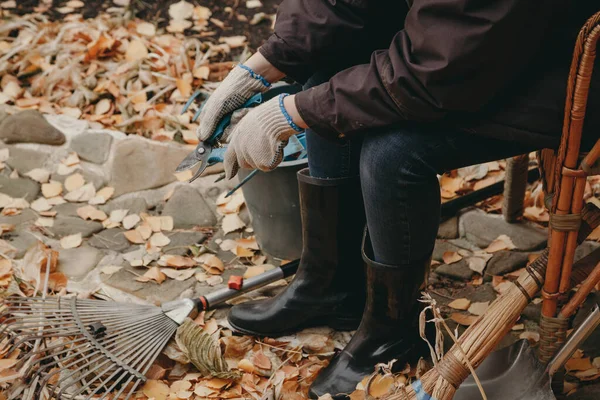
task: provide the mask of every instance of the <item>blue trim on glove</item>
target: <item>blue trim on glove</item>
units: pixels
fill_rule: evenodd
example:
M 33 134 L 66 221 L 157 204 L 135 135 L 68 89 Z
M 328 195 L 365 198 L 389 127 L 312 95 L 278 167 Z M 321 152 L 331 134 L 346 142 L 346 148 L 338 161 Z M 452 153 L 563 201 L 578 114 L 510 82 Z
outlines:
M 295 131 L 299 132 L 303 132 L 304 130 L 295 124 L 285 108 L 283 102 L 284 98 L 288 96 L 290 94 L 279 94 L 279 106 L 281 111 L 286 119 L 288 123 Z
M 251 76 L 253 78 L 257 79 L 267 87 L 271 87 L 271 83 L 268 82 L 264 77 L 259 74 L 255 73 L 251 68 L 245 65 L 241 64 L 237 65 L 243 69 L 247 71 Z

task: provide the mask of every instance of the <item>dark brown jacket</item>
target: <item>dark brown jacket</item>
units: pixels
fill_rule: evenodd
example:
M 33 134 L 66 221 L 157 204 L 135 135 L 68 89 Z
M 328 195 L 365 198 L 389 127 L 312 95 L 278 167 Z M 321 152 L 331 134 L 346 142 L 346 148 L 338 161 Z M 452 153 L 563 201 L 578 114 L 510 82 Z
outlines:
M 340 71 L 329 82 L 300 93 L 295 97 L 299 112 L 311 128 L 328 138 L 343 138 L 410 121 L 417 121 L 455 126 L 475 134 L 531 143 L 540 147 L 554 146 L 561 132 L 566 84 L 575 37 L 587 18 L 600 9 L 596 1 L 535 0 L 413 0 L 380 0 L 284 0 L 279 8 L 274 33 L 259 50 L 276 68 L 302 83 L 318 70 Z M 598 137 L 600 130 L 599 101 L 593 99 L 600 97 L 600 70 L 592 81 L 592 92 L 586 124 L 586 137 Z

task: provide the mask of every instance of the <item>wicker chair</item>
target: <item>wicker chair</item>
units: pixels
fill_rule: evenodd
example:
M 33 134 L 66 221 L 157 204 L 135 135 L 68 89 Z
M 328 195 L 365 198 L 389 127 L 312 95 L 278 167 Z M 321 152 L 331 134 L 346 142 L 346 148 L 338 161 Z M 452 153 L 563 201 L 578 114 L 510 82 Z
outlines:
M 540 325 L 540 361 L 548 362 L 566 338 L 569 318 L 581 303 L 600 281 L 600 264 L 589 274 L 575 296 L 581 301 L 570 301 L 568 306 L 558 312 L 559 308 L 564 304 L 571 289 L 571 277 L 579 229 L 581 222 L 587 176 L 600 174 L 600 138 L 587 153 L 581 153 L 583 126 L 598 40 L 600 39 L 600 12 L 589 19 L 581 30 L 576 43 L 568 81 L 563 130 L 559 148 L 542 150 L 538 154 L 540 169 L 546 195 L 546 206 L 550 213 L 549 236 L 549 258 L 545 281 L 542 292 L 543 301 Z

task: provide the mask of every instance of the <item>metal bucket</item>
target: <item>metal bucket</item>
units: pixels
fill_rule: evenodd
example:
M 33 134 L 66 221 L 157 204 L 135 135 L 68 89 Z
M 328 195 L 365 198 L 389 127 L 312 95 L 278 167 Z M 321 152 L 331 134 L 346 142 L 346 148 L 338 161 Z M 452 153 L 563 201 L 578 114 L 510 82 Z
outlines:
M 296 173 L 307 166 L 307 159 L 283 162 L 274 170 L 268 173 L 260 172 L 241 188 L 243 192 L 252 221 L 252 225 L 258 242 L 262 250 L 277 258 L 291 260 L 300 258 L 302 247 L 302 231 L 300 214 L 298 185 Z M 239 170 L 239 179 L 245 178 L 251 171 L 248 170 Z

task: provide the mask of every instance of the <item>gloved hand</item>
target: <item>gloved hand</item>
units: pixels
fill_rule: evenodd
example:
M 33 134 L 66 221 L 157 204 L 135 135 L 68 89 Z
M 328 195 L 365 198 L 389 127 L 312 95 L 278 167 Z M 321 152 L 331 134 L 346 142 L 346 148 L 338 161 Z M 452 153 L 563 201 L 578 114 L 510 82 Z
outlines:
M 202 141 L 207 140 L 212 134 L 223 116 L 239 108 L 249 99 L 254 95 L 258 93 L 267 91 L 270 87 L 270 83 L 247 67 L 242 65 L 238 65 L 233 69 L 204 104 L 199 116 L 200 124 L 196 132 L 198 138 Z M 221 140 L 227 141 L 226 132 Z
M 231 130 L 229 145 L 224 158 L 224 166 L 227 178 L 230 179 L 236 175 L 240 167 L 248 169 L 259 169 L 263 171 L 269 171 L 277 167 L 283 158 L 283 151 L 290 137 L 302 131 L 292 120 L 283 105 L 283 100 L 288 94 L 282 94 L 249 111 Z

